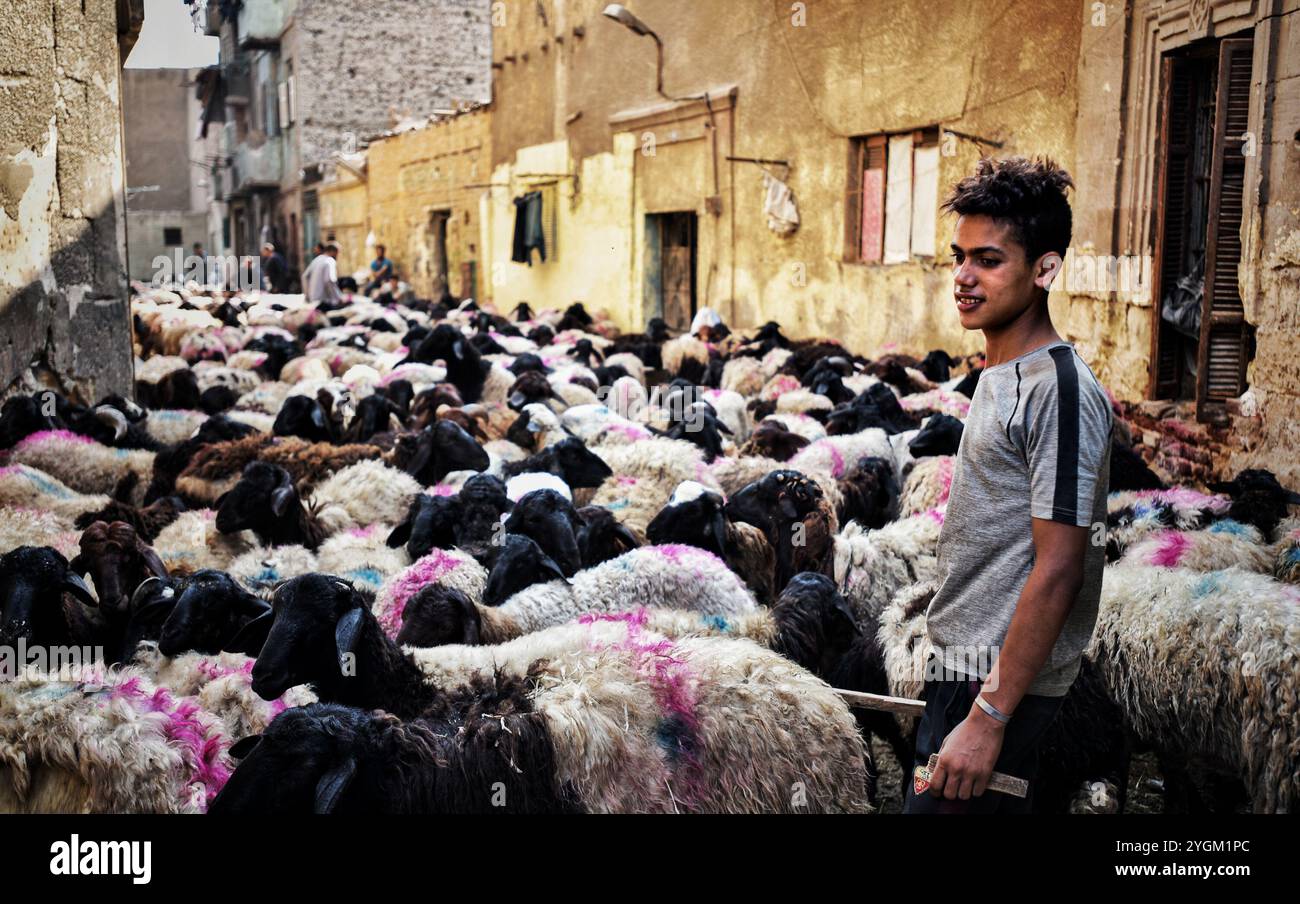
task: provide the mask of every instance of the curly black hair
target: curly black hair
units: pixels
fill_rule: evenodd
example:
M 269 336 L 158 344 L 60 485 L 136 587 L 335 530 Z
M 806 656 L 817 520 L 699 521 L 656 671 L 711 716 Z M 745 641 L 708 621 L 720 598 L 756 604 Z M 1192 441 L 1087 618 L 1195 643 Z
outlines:
M 1065 255 L 1072 236 L 1072 215 L 1065 191 L 1074 186 L 1070 174 L 1048 158 L 1008 157 L 1003 159 L 984 158 L 979 161 L 975 173 L 957 182 L 942 208 L 960 215 L 985 215 L 1009 225 L 1014 239 L 1025 249 L 1027 261 L 1034 261 L 1044 254 L 1052 251 Z

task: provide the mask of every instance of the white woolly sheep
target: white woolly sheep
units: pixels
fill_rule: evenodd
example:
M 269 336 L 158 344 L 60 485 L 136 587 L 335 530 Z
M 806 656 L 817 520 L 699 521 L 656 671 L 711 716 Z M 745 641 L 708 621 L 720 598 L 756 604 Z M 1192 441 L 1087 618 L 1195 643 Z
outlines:
M 607 367 L 622 367 L 632 379 L 642 386 L 645 385 L 646 376 L 644 362 L 634 354 L 625 352 L 609 355 L 603 364 Z
M 163 445 L 175 445 L 193 436 L 208 418 L 207 414 L 201 411 L 174 409 L 150 409 L 144 426 L 149 435 Z
M 933 580 L 938 576 L 937 547 L 943 516 L 939 510 L 932 511 L 894 521 L 877 530 L 866 530 L 856 522 L 850 522 L 835 536 L 833 574 L 837 585 L 861 624 L 874 624 L 883 610 L 899 591 L 920 581 Z
M 776 398 L 776 413 L 783 413 L 804 414 L 811 411 L 831 411 L 834 406 L 830 399 L 811 390 L 800 387 L 782 392 Z
M 1264 545 L 1258 529 L 1229 519 L 1222 519 L 1202 530 L 1181 531 L 1170 529 L 1152 533 L 1127 547 L 1120 562 L 1167 568 L 1178 567 L 1200 572 L 1215 571 L 1235 566 L 1247 571 L 1271 573 L 1274 565 L 1274 556 L 1270 548 Z
M 108 505 L 110 496 L 102 494 L 83 494 L 71 489 L 57 479 L 36 468 L 21 464 L 0 466 L 0 506 L 37 509 L 55 514 L 71 528 L 73 522 L 79 514 L 101 510 Z
M 879 457 L 891 462 L 895 461 L 892 447 L 884 430 L 877 428 L 869 428 L 854 434 L 831 436 L 811 443 L 796 453 L 785 466 L 809 475 L 824 474 L 834 480 L 840 480 L 862 457 Z
M 605 405 L 585 405 L 569 407 L 559 418 L 563 428 L 580 439 L 590 447 L 624 445 L 649 440 L 654 436 L 645 426 L 621 415 Z
M 929 456 L 916 461 L 903 483 L 899 503 L 899 518 L 907 517 L 925 512 L 935 508 L 946 506 L 950 492 L 956 460 L 955 456 Z
M 322 572 L 337 575 L 353 583 L 358 589 L 377 596 L 384 583 L 410 565 L 411 561 L 404 547 L 394 549 L 387 546 L 384 540 L 392 529 L 391 523 L 375 522 L 365 526 L 346 530 L 329 537 L 317 551 L 317 561 Z
M 483 642 L 498 643 L 538 630 L 568 622 L 585 615 L 627 612 L 645 607 L 685 609 L 707 615 L 729 617 L 754 612 L 758 607 L 749 589 L 716 555 L 696 547 L 675 544 L 641 547 L 577 573 L 572 579 L 531 585 L 510 597 L 498 607 L 478 606 Z
M 28 465 L 49 474 L 77 492 L 92 494 L 110 494 L 125 475 L 133 472 L 139 477 L 132 503 L 138 505 L 143 502 L 144 491 L 152 476 L 154 452 L 105 446 L 87 437 L 65 430 L 54 430 L 31 434 L 15 446 L 10 456 L 10 463 Z
M 467 554 L 459 551 L 434 549 L 427 555 L 421 558 L 385 582 L 374 604 L 373 611 L 381 626 L 390 637 L 395 637 L 401 627 L 403 613 L 408 600 L 424 587 L 435 584 L 459 590 L 472 600 L 481 600 L 487 583 L 488 573 L 477 561 Z
M 250 530 L 234 534 L 223 534 L 215 529 L 216 512 L 211 509 L 201 509 L 183 513 L 173 522 L 162 530 L 151 544 L 171 574 L 188 574 L 206 567 L 225 571 L 236 558 L 259 546 L 255 536 Z
M 759 395 L 767 378 L 763 373 L 761 362 L 756 358 L 745 356 L 731 358 L 723 367 L 720 383 L 722 389 L 735 392 L 747 399 Z
M 1088 654 L 1100 667 L 1130 726 L 1158 748 L 1173 749 L 1205 764 L 1226 766 L 1242 779 L 1256 812 L 1291 812 L 1300 802 L 1300 698 L 1300 588 L 1235 568 L 1203 573 L 1182 569 L 1118 565 L 1107 568 L 1097 624 Z
M 404 518 L 413 497 L 421 493 L 423 489 L 419 482 L 410 475 L 376 460 L 363 460 L 339 470 L 315 487 L 311 499 L 313 505 L 324 506 L 337 505 L 347 513 L 351 522 L 340 528 L 361 527 L 378 522 L 397 524 Z
M 661 347 L 661 357 L 664 369 L 673 376 L 681 376 L 687 360 L 699 367 L 701 375 L 709 362 L 709 352 L 706 344 L 693 336 L 685 335 L 664 342 Z
M 232 577 L 254 594 L 269 599 L 278 584 L 293 577 L 320 570 L 316 554 L 300 545 L 285 544 L 272 548 L 258 547 L 235 558 L 225 570 Z
M 167 689 L 155 687 L 141 672 L 129 668 L 110 671 L 97 664 L 67 669 L 50 677 L 30 671 L 16 680 L 0 682 L 0 813 L 160 813 L 203 812 L 230 775 L 231 764 L 219 723 L 192 700 L 175 698 Z
M 80 531 L 75 529 L 71 519 L 62 518 L 49 510 L 5 505 L 0 505 L 0 553 L 4 553 L 21 546 L 47 546 L 55 549 L 67 559 L 71 560 L 80 552 Z
M 307 686 L 296 686 L 275 700 L 266 701 L 251 690 L 251 672 L 255 660 L 243 654 L 223 652 L 215 655 L 188 653 L 172 657 L 163 656 L 154 641 L 140 644 L 131 665 L 145 674 L 156 686 L 166 688 L 175 696 L 195 699 L 204 711 L 220 721 L 223 736 L 230 742 L 265 731 L 274 718 L 289 707 L 308 705 L 317 699 Z

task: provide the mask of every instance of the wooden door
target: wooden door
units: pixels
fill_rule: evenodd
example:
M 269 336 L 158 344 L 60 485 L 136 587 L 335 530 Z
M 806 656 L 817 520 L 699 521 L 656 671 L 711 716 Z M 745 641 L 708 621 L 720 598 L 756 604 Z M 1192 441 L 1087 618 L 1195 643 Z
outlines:
M 694 213 L 675 213 L 661 216 L 662 315 L 670 330 L 687 331 L 696 312 L 695 281 L 696 234 Z
M 1197 376 L 1197 416 L 1201 420 L 1223 417 L 1226 401 L 1244 392 L 1249 336 L 1237 279 L 1241 253 L 1240 229 L 1243 215 L 1245 160 L 1243 146 L 1247 136 L 1253 52 L 1252 39 L 1224 39 L 1220 46 L 1214 129 L 1205 276 Z

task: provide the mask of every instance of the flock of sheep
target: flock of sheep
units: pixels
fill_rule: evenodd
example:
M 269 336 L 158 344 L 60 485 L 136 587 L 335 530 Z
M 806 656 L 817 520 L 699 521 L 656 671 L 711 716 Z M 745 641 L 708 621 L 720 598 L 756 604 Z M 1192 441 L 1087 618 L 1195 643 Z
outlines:
M 832 341 L 790 341 L 771 323 L 747 335 L 669 338 L 661 320 L 625 336 L 576 305 L 563 312 L 519 307 L 508 318 L 473 304 L 382 306 L 360 296 L 331 311 L 290 296 L 211 297 L 191 290 L 142 290 L 134 300 L 136 400 L 112 396 L 86 407 L 44 388 L 10 396 L 0 412 L 0 649 L 96 651 L 79 662 L 21 663 L 0 682 L 0 812 L 868 812 L 879 807 L 873 737 L 910 771 L 909 721 L 884 712 L 849 708 L 836 689 L 918 697 L 929 650 L 924 624 L 955 453 L 980 366 L 941 353 L 862 359 Z M 1300 523 L 1287 509 L 1297 499 L 1265 471 L 1245 471 L 1215 493 L 1165 486 L 1119 438 L 1113 452 L 1107 566 L 1099 622 L 1081 674 L 1047 740 L 1034 806 L 1045 813 L 1122 811 L 1135 752 L 1159 758 L 1167 808 L 1287 811 L 1300 799 Z

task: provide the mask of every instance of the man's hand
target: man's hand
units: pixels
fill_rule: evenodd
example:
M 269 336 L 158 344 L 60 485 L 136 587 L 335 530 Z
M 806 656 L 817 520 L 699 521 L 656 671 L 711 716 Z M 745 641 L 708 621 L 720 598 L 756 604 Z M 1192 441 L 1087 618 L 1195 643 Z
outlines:
M 939 751 L 939 760 L 931 780 L 931 794 L 949 799 L 969 800 L 972 796 L 979 797 L 985 792 L 1003 743 L 1005 725 L 984 713 L 977 705 L 973 705 L 969 714 L 945 739 Z

